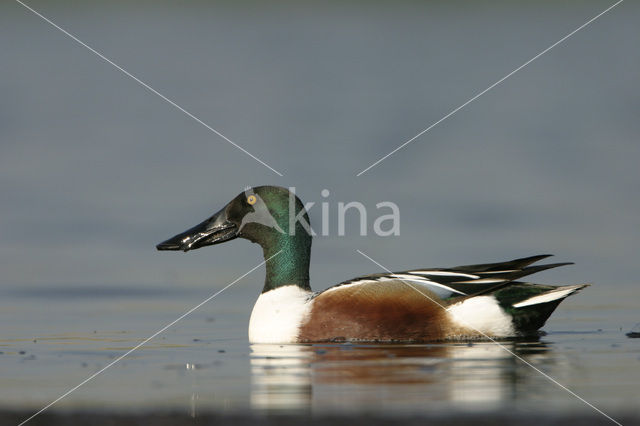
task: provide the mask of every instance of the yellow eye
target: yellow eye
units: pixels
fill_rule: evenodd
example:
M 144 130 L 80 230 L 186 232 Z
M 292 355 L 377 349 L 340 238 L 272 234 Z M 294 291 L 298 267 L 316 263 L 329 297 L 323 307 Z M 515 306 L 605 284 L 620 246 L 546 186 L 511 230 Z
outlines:
M 250 195 L 247 199 L 248 204 L 252 205 L 256 203 L 257 199 L 255 195 Z

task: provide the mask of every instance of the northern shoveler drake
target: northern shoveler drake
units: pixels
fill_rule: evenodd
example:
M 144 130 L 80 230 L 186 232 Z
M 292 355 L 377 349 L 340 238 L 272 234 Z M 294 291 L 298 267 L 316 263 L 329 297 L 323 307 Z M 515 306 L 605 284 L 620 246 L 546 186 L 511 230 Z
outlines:
M 469 265 L 446 268 L 418 268 L 408 271 L 367 275 L 345 281 L 320 292 L 312 292 L 309 282 L 309 268 L 312 237 L 308 226 L 309 218 L 302 202 L 285 187 L 263 186 L 245 190 L 214 215 L 196 226 L 157 245 L 158 250 L 187 251 L 228 241 L 240 237 L 261 245 L 266 261 L 266 277 L 264 286 L 251 314 L 248 339 L 253 343 L 345 342 L 425 342 L 460 339 L 503 338 L 535 334 L 561 301 L 588 285 L 548 286 L 519 281 L 523 276 L 570 263 L 559 263 L 530 266 L 551 255 L 541 255 L 497 263 Z

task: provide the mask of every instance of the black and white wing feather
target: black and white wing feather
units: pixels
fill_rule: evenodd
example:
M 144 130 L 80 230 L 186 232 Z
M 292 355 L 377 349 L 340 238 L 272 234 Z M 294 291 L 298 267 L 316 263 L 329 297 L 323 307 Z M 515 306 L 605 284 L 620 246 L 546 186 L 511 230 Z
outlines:
M 447 299 L 489 293 L 508 285 L 519 278 L 544 270 L 570 264 L 572 263 L 560 263 L 528 266 L 552 255 L 540 255 L 504 262 L 487 264 L 465 265 L 449 268 L 421 268 L 408 271 L 374 274 L 357 277 L 334 286 L 327 290 L 335 289 L 339 287 L 371 283 L 381 283 L 399 281 L 412 285 L 423 286 L 442 299 Z

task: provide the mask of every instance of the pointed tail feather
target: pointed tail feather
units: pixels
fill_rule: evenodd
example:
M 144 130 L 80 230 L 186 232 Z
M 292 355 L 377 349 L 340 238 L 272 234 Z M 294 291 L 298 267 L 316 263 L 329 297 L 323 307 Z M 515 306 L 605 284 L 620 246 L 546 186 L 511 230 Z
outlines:
M 572 262 L 566 262 L 562 263 L 548 264 L 525 267 L 523 269 L 505 274 L 502 278 L 502 282 L 499 282 L 495 285 L 481 290 L 470 295 L 476 296 L 480 295 L 493 293 L 503 288 L 516 284 L 516 280 L 529 275 L 546 270 L 562 266 L 574 264 Z M 463 281 L 459 283 L 469 283 L 478 282 L 481 280 L 472 280 L 468 281 Z M 535 257 L 541 257 L 540 255 Z
M 575 264 L 572 262 L 565 262 L 561 263 L 547 264 L 526 267 L 521 270 L 513 274 L 514 280 L 539 272 L 550 269 L 562 266 L 570 265 Z
M 542 327 L 553 312 L 562 301 L 567 297 L 575 293 L 588 286 L 590 284 L 581 284 L 557 287 L 545 286 L 548 289 L 531 296 L 510 301 L 506 298 L 502 301 L 507 304 L 504 308 L 512 312 L 514 326 L 520 335 L 524 335 L 535 334 L 538 329 Z M 528 283 L 519 284 L 521 289 L 527 286 L 538 286 Z
M 451 268 L 452 270 L 469 271 L 472 273 L 506 270 L 519 270 L 541 260 L 553 256 L 550 254 L 545 254 L 516 259 L 510 261 L 484 264 L 464 265 Z
M 512 305 L 515 308 L 521 308 L 529 306 L 547 303 L 555 301 L 559 301 L 589 286 L 589 284 L 581 284 L 577 285 L 562 286 L 554 289 L 534 296 L 519 302 Z

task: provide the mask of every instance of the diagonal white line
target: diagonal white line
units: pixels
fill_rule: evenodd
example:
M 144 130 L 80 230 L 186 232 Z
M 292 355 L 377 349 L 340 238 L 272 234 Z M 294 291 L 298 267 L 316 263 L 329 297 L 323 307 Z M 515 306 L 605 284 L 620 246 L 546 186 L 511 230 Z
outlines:
M 413 137 L 406 141 L 396 148 L 358 173 L 356 176 L 360 176 L 389 157 L 415 140 L 471 103 L 503 82 L 525 67 L 551 50 L 599 18 L 624 1 L 620 0 L 594 17 L 533 57 L 506 75 L 453 110 L 423 130 Z
M 212 132 L 272 171 L 282 177 L 284 175 L 227 137 L 199 118 L 140 79 L 108 58 L 100 52 L 85 43 L 69 32 L 53 22 L 49 19 L 20 0 L 15 1 L 24 7 L 69 37 L 73 40 L 93 53 L 135 81 L 146 89 L 159 97 L 203 126 Z
M 281 250 L 263 261 L 224 287 L 207 298 L 203 301 L 187 311 L 179 317 L 163 327 L 134 347 L 129 350 L 101 369 L 87 378 L 77 385 L 70 389 L 60 396 L 20 423 L 18 426 L 22 426 L 64 398 L 112 366 L 120 361 L 127 356 L 147 343 L 155 337 L 169 328 L 199 308 L 242 279 L 281 253 Z
M 518 355 L 483 332 L 466 322 L 461 320 L 467 327 L 475 331 L 507 352 L 555 384 L 599 413 L 611 421 L 619 426 L 623 426 L 621 424 L 583 398 L 581 397 L 549 375 L 539 369 Z M 404 280 L 398 279 L 403 283 L 417 292 L 446 311 L 448 309 Z M 373 259 L 369 256 L 358 249 L 355 249 L 358 253 L 389 273 L 394 274 L 390 270 Z

